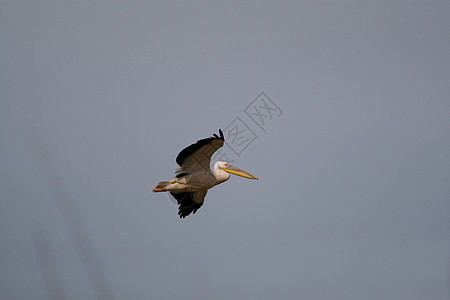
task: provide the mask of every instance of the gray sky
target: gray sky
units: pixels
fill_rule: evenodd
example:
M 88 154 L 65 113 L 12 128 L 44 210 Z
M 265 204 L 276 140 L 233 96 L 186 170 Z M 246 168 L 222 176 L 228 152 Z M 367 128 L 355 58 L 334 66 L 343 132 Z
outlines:
M 52 293 L 62 293 L 68 299 L 99 299 L 91 284 L 108 287 L 116 299 L 449 299 L 450 264 L 450 135 L 450 1 L 380 1 L 240 2 L 111 2 L 2 1 L 0 5 L 0 237 L 0 299 L 52 299 Z M 258 136 L 238 157 L 228 146 L 223 148 L 235 165 L 261 178 L 256 182 L 237 177 L 209 191 L 204 206 L 194 215 L 180 221 L 176 208 L 166 195 L 151 192 L 157 181 L 170 179 L 176 167 L 175 157 L 185 146 L 230 125 L 236 116 Z M 263 91 L 282 111 L 260 128 L 243 111 Z

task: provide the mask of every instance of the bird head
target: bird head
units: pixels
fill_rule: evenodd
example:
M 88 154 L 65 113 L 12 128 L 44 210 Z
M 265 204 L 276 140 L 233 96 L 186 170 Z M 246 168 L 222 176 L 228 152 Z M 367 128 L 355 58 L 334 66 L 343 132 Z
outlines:
M 246 178 L 251 179 L 258 180 L 258 178 L 254 176 L 249 173 L 238 168 L 233 166 L 230 164 L 226 162 L 217 162 L 218 168 L 222 170 L 231 174 L 237 175 Z

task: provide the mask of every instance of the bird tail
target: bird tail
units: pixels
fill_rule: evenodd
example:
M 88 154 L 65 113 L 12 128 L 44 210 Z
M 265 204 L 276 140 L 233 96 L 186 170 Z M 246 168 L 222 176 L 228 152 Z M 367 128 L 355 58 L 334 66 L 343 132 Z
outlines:
M 158 183 L 156 187 L 161 188 L 166 186 L 171 182 L 167 181 L 162 181 Z
M 157 185 L 153 190 L 153 192 L 164 192 L 165 190 L 164 188 L 171 182 L 167 181 L 162 181 L 157 184 Z

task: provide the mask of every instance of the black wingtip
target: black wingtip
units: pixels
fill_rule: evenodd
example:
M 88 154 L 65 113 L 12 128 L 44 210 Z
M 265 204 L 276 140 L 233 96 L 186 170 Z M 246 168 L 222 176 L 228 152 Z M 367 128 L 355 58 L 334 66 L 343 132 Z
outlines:
M 221 129 L 219 129 L 219 135 L 221 136 L 216 135 L 218 134 L 213 134 L 213 137 L 218 139 L 222 139 L 220 140 L 225 141 L 223 133 Z

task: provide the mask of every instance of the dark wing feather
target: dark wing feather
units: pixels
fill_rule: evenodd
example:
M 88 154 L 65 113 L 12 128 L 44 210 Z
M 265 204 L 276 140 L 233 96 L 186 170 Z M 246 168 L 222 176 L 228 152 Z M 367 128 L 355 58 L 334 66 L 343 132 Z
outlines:
M 198 163 L 199 162 L 206 162 L 209 167 L 209 162 L 211 157 L 216 150 L 223 146 L 224 141 L 224 137 L 223 133 L 221 129 L 219 129 L 220 136 L 214 134 L 213 137 L 203 139 L 199 140 L 195 143 L 183 149 L 177 156 L 176 161 L 179 166 L 182 166 L 184 162 L 190 158 Z
M 181 171 L 180 172 L 176 172 L 176 178 L 180 178 L 190 175 L 190 173 Z
M 194 192 L 178 193 L 170 192 L 171 195 L 177 200 L 179 207 L 178 215 L 182 218 L 184 218 L 192 213 L 195 214 L 198 209 L 203 205 L 203 201 L 207 191 L 201 191 L 199 192 Z

